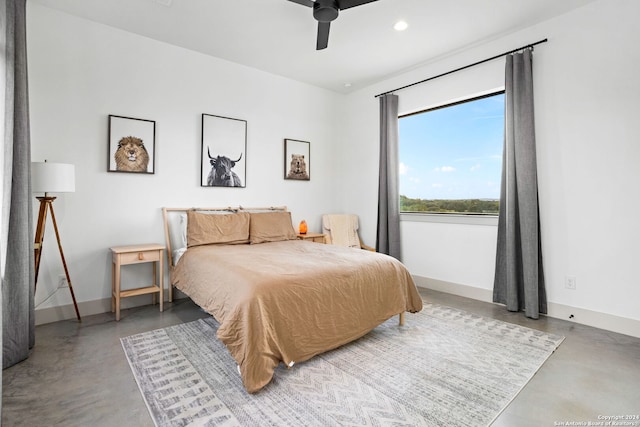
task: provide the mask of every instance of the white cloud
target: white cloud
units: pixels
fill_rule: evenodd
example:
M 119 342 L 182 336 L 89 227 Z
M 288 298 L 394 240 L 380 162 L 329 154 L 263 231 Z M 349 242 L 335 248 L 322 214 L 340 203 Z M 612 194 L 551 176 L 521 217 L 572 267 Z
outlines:
M 438 183 L 434 183 L 433 185 L 432 183 L 432 188 L 442 188 L 443 186 L 442 184 Z
M 401 175 L 405 175 L 408 173 L 409 169 L 409 167 L 403 163 L 401 161 L 399 164 L 399 174 Z
M 474 172 L 480 169 L 481 167 L 480 163 L 475 165 L 470 168 L 471 173 L 472 172 Z
M 454 172 L 456 169 L 454 167 L 448 166 L 443 166 L 433 169 L 437 172 L 443 172 L 447 173 L 450 172 Z

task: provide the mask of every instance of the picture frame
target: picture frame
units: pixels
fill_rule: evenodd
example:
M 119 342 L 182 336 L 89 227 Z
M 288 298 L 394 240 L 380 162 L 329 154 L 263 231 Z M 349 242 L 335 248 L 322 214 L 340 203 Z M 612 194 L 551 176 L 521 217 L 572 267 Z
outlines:
M 156 121 L 115 115 L 108 115 L 108 143 L 107 172 L 113 172 L 155 174 L 155 135 Z
M 306 181 L 310 181 L 311 164 L 310 163 L 310 142 L 292 139 L 284 139 L 284 179 L 291 180 Z
M 200 186 L 205 187 L 227 187 L 246 188 L 247 128 L 247 121 L 245 120 L 208 114 L 202 114 L 201 175 Z

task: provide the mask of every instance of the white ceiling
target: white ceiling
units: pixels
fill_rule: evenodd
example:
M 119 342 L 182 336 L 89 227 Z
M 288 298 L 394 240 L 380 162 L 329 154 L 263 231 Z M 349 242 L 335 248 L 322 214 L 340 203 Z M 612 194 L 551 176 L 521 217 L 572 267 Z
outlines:
M 596 0 L 381 0 L 346 10 L 332 23 L 328 49 L 315 51 L 317 22 L 312 18 L 312 9 L 286 0 L 28 0 L 68 13 L 154 39 L 342 93 L 347 93 L 444 55 L 525 28 Z M 393 24 L 400 19 L 407 21 L 410 27 L 404 32 L 395 32 Z

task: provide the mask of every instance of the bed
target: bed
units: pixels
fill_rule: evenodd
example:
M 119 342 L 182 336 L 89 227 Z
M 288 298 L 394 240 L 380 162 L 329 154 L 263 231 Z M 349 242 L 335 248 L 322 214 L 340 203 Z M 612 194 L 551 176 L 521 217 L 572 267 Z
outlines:
M 163 208 L 171 281 L 170 302 L 174 285 L 221 323 L 216 335 L 226 346 L 238 365 L 244 386 L 249 393 L 256 392 L 269 383 L 277 366 L 282 363 L 289 367 L 357 339 L 393 316 L 422 310 L 422 301 L 410 274 L 400 262 L 384 254 L 299 240 L 292 227 L 290 213 L 284 207 L 260 209 L 234 208 L 193 209 Z

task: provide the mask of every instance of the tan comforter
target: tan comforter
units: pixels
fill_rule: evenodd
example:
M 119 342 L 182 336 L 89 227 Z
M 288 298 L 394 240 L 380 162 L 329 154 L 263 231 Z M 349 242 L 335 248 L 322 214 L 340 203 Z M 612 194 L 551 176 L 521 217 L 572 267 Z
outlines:
M 252 245 L 212 245 L 189 248 L 181 258 L 172 274 L 172 283 L 220 322 L 217 336 L 227 347 L 239 366 L 244 386 L 251 393 L 256 392 L 271 380 L 274 370 L 281 361 L 289 366 L 359 338 L 392 316 L 406 311 L 415 312 L 422 310 L 422 302 L 410 274 L 402 264 L 392 257 L 363 250 L 302 241 L 285 241 Z

